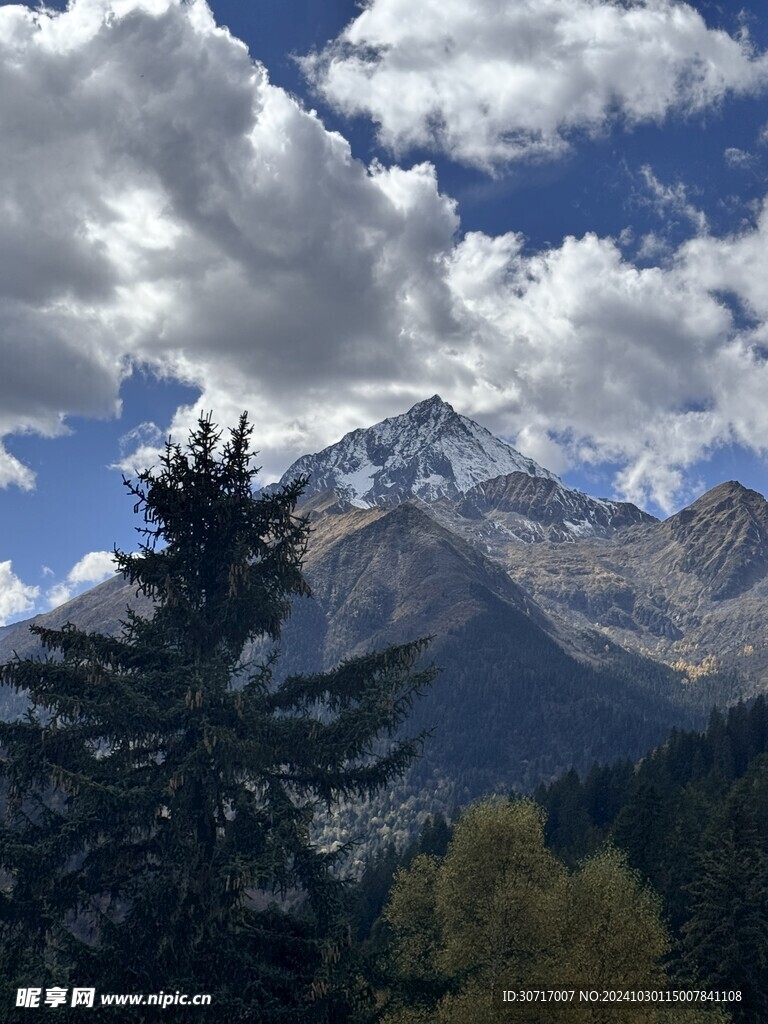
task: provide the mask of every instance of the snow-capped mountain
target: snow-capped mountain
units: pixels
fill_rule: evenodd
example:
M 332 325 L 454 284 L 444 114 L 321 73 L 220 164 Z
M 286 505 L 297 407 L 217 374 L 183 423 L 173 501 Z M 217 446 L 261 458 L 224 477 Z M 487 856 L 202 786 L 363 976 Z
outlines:
M 305 498 L 330 490 L 356 507 L 389 506 L 415 496 L 428 503 L 464 494 L 477 484 L 509 473 L 519 473 L 560 483 L 555 475 L 523 455 L 472 420 L 455 412 L 451 406 L 436 395 L 415 405 L 407 413 L 386 419 L 368 428 L 355 430 L 317 454 L 303 456 L 291 465 L 281 479 L 280 485 L 303 475 L 310 476 Z

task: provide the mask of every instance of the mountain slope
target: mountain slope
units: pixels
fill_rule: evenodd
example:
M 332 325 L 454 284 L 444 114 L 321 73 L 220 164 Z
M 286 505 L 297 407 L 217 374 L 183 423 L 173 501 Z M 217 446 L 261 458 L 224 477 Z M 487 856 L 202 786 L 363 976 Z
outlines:
M 298 602 L 284 631 L 282 672 L 290 673 L 328 668 L 347 656 L 424 635 L 433 635 L 429 656 L 442 669 L 437 680 L 412 712 L 406 731 L 433 730 L 422 758 L 398 786 L 367 807 L 349 806 L 339 819 L 338 829 L 325 834 L 326 841 L 342 841 L 344 831 L 366 832 L 372 819 L 379 838 L 405 833 L 424 812 L 447 811 L 485 793 L 532 789 L 538 780 L 551 778 L 565 765 L 586 769 L 594 761 L 620 756 L 638 757 L 666 736 L 671 725 L 698 722 L 701 716 L 686 704 L 687 695 L 675 673 L 639 659 L 625 661 L 616 650 L 614 666 L 601 668 L 597 655 L 605 655 L 602 644 L 588 653 L 586 640 L 566 632 L 493 562 L 436 522 L 417 504 L 405 503 L 392 510 L 353 511 L 316 520 L 306 568 L 315 599 Z
M 506 548 L 504 561 L 512 576 L 551 612 L 578 628 L 597 627 L 622 645 L 677 666 L 698 686 L 702 680 L 717 673 L 740 676 L 749 692 L 768 690 L 768 503 L 760 494 L 730 481 L 712 489 L 687 508 L 661 523 L 637 524 L 602 542 L 588 538 L 567 547 Z M 732 700 L 733 694 L 725 680 L 718 701 Z
M 659 532 L 665 534 L 682 549 L 677 561 L 680 569 L 694 575 L 707 586 L 712 600 L 719 601 L 742 594 L 768 575 L 768 503 L 758 492 L 746 488 L 735 480 L 714 487 L 690 506 L 673 516 L 663 524 Z
M 487 792 L 529 788 L 574 764 L 581 767 L 618 756 L 638 756 L 665 736 L 670 725 L 696 722 L 697 715 L 681 703 L 684 692 L 673 672 L 642 662 L 600 670 L 579 637 L 562 630 L 497 564 L 432 519 L 417 503 L 403 503 L 393 509 L 365 509 L 315 519 L 305 568 L 315 598 L 298 600 L 284 628 L 277 671 L 282 675 L 328 668 L 350 656 L 420 636 L 433 635 L 430 656 L 442 670 L 433 687 L 415 707 L 406 731 L 434 730 L 421 759 L 398 788 L 388 793 L 376 807 L 347 809 L 343 824 L 363 830 L 366 815 L 381 816 L 389 807 L 399 830 L 415 824 L 418 813 L 450 808 Z M 104 628 L 115 628 L 117 604 L 134 596 L 118 578 L 73 601 L 43 621 L 87 618 L 89 628 L 99 628 L 98 609 L 104 610 Z M 26 624 L 16 624 L 0 638 L 0 658 L 26 640 Z

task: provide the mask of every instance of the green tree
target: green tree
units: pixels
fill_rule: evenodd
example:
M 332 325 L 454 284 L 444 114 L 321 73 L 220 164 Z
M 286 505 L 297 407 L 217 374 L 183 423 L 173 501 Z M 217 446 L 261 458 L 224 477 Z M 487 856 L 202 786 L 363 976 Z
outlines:
M 450 980 L 438 961 L 442 945 L 442 926 L 437 914 L 436 891 L 440 868 L 439 861 L 434 857 L 423 855 L 416 858 L 408 870 L 400 870 L 396 877 L 390 901 L 385 911 L 385 920 L 394 931 L 394 939 L 389 957 L 392 971 L 385 971 L 391 984 L 388 1012 L 385 1018 L 387 1024 L 402 1024 L 431 1020 L 437 1004 L 447 990 Z
M 669 939 L 661 919 L 661 900 L 643 884 L 639 875 L 629 868 L 624 854 L 609 847 L 588 860 L 569 878 L 566 908 L 564 913 L 563 958 L 560 975 L 573 987 L 590 990 L 619 990 L 662 989 L 666 987 L 666 975 L 662 961 L 669 949 Z M 595 1005 L 587 1008 L 577 1006 L 572 1015 L 575 1022 L 610 1022 L 618 1019 L 616 1005 Z M 639 1024 L 658 1020 L 657 1010 L 651 1006 L 631 1007 L 631 1019 Z
M 545 848 L 542 811 L 530 802 L 493 800 L 471 807 L 458 823 L 445 858 L 417 857 L 408 871 L 399 872 L 385 916 L 392 931 L 384 1024 L 498 1024 L 512 1019 L 526 1024 L 622 1022 L 657 1024 L 669 1020 L 691 1024 L 725 1020 L 720 1010 L 675 1007 L 672 1014 L 654 1004 L 606 1005 L 588 1003 L 522 1002 L 512 1007 L 502 999 L 503 990 L 541 989 L 664 989 L 668 982 L 663 960 L 670 944 L 660 916 L 660 901 L 628 866 L 624 855 L 610 848 L 600 852 L 572 874 Z
M 747 775 L 734 787 L 726 801 L 716 811 L 704 835 L 695 861 L 696 873 L 687 890 L 692 914 L 683 927 L 682 956 L 684 972 L 709 989 L 742 991 L 741 1001 L 732 1003 L 731 1010 L 734 1020 L 750 1024 L 768 1019 L 768 847 L 766 843 L 768 804 L 768 758 L 764 755 L 756 759 Z
M 256 1005 L 260 1021 L 344 1020 L 335 988 L 347 938 L 343 925 L 344 886 L 334 876 L 335 857 L 314 847 L 309 830 L 318 807 L 331 808 L 339 799 L 370 795 L 401 774 L 418 751 L 421 739 L 389 741 L 434 673 L 416 666 L 426 642 L 418 641 L 347 661 L 329 673 L 275 680 L 271 656 L 251 664 L 245 654 L 260 639 L 277 640 L 294 597 L 309 594 L 301 569 L 309 525 L 294 512 L 304 481 L 255 497 L 249 425 L 245 414 L 224 445 L 210 417 L 200 419 L 186 446 L 168 443 L 159 466 L 126 483 L 145 522 L 138 554 L 116 553 L 117 567 L 155 606 L 150 618 L 128 611 L 121 636 L 31 627 L 51 654 L 44 660 L 18 659 L 2 667 L 2 680 L 29 695 L 30 708 L 23 720 L 0 724 L 0 740 L 7 804 L 0 840 L 3 889 L 0 895 L 0 968 L 12 991 L 19 985 L 94 985 L 102 991 L 212 992 L 215 1020 L 252 1020 Z

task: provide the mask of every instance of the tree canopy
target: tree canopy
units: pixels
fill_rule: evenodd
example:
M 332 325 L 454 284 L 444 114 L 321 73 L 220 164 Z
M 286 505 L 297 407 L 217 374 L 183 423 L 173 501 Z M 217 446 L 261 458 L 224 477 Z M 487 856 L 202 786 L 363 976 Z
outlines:
M 608 846 L 572 873 L 545 847 L 542 811 L 528 800 L 491 800 L 472 806 L 460 819 L 444 859 L 421 855 L 397 875 L 385 916 L 391 930 L 384 1024 L 495 1024 L 513 1019 L 531 1024 L 561 1021 L 576 1024 L 630 1021 L 634 1024 L 659 1024 L 667 1020 L 695 1024 L 725 1020 L 719 1009 L 676 1006 L 670 1010 L 649 1003 L 613 1004 L 533 1001 L 512 1007 L 502 999 L 505 990 L 659 990 L 668 987 L 664 959 L 670 945 L 660 914 L 660 901 L 628 866 L 624 855 Z

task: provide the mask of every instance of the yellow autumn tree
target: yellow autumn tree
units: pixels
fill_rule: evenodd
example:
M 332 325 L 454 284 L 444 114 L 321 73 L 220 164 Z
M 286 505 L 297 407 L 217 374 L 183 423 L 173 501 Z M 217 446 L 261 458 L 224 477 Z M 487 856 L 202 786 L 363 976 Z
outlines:
M 628 1005 L 579 1002 L 578 990 L 664 990 L 668 980 L 662 960 L 669 947 L 657 897 L 644 886 L 619 852 L 607 848 L 571 875 L 544 845 L 543 812 L 531 801 L 489 800 L 472 807 L 457 825 L 445 860 L 419 856 L 408 870 L 399 872 L 384 916 L 391 930 L 384 1024 L 534 1024 L 620 1024 L 625 1020 L 630 1024 L 713 1024 L 727 1019 L 720 1011 L 693 1007 L 664 1008 L 650 1002 Z M 513 1009 L 503 998 L 504 991 L 577 991 L 571 1002 L 517 1001 Z

